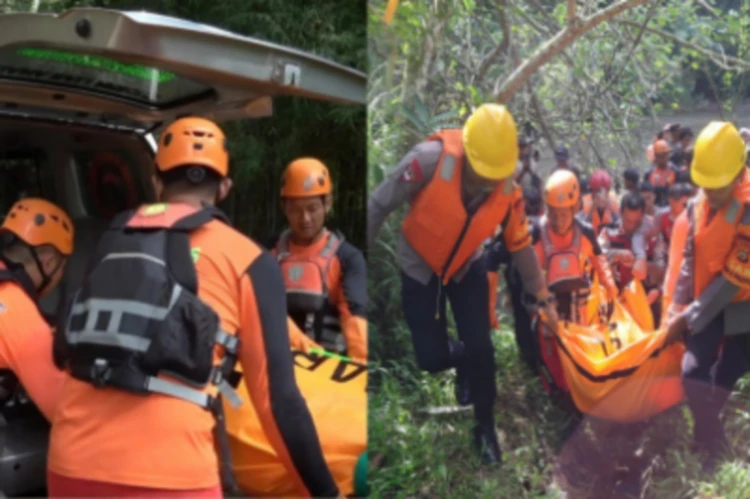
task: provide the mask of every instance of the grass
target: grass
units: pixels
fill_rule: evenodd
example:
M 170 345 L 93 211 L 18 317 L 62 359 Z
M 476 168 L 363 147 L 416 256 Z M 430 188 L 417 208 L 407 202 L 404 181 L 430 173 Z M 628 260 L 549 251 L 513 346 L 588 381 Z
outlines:
M 630 465 L 637 484 L 631 494 L 616 497 L 665 498 L 750 498 L 750 384 L 746 378 L 741 379 L 725 410 L 726 427 L 734 452 L 710 475 L 702 472 L 698 460 L 689 450 L 692 423 L 687 408 L 679 406 L 654 418 L 647 427 L 625 435 L 606 433 L 613 427 L 596 421 L 584 421 L 567 441 L 563 437 L 571 418 L 548 399 L 538 378 L 531 376 L 518 358 L 510 319 L 503 317 L 501 329 L 493 332 L 497 365 L 498 396 L 495 415 L 504 461 L 501 468 L 482 467 L 471 445 L 472 414 L 470 410 L 438 415 L 424 414 L 425 407 L 455 406 L 452 372 L 430 375 L 417 370 L 411 349 L 405 349 L 400 361 L 374 367 L 371 371 L 373 386 L 369 400 L 370 423 L 369 427 L 370 477 L 371 497 L 443 497 L 496 498 L 547 497 L 586 498 L 614 497 L 612 487 L 623 474 L 614 474 L 614 463 Z M 629 449 L 630 459 L 618 458 L 615 449 Z M 408 337 L 408 332 L 400 326 L 390 334 Z

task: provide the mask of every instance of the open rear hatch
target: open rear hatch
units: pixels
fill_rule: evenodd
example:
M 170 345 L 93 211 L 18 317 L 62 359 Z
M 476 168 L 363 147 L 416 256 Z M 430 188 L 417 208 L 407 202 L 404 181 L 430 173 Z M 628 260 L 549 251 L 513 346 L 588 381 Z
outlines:
M 0 15 L 0 114 L 46 118 L 142 131 L 153 131 L 182 115 L 202 115 L 218 121 L 268 116 L 272 114 L 271 99 L 275 96 L 294 96 L 343 103 L 366 104 L 366 74 L 310 54 L 193 22 L 144 12 L 122 12 L 105 9 L 77 8 L 58 15 L 20 13 Z

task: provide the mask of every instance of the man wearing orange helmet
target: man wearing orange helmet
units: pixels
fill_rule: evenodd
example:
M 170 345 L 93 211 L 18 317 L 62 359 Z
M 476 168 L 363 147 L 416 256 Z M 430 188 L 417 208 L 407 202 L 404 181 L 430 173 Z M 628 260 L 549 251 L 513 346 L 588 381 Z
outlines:
M 560 319 L 587 326 L 597 320 L 598 310 L 589 306 L 591 295 L 591 283 L 586 268 L 593 268 L 610 301 L 617 297 L 618 291 L 592 226 L 575 216 L 579 202 L 580 188 L 576 177 L 571 171 L 557 170 L 549 177 L 544 190 L 544 199 L 547 211 L 532 232 L 536 255 L 545 273 L 547 286 L 555 299 Z M 540 335 L 540 345 L 547 345 L 540 349 L 542 363 L 558 388 L 567 391 L 567 385 L 563 375 L 556 344 Z M 546 390 L 553 391 L 549 378 L 542 377 Z M 527 303 L 533 303 L 533 299 L 527 299 Z
M 654 142 L 654 165 L 644 175 L 643 180 L 650 183 L 653 186 L 655 195 L 655 205 L 658 207 L 664 207 L 668 205 L 668 197 L 667 193 L 670 186 L 676 182 L 678 169 L 669 161 L 672 148 L 666 140 L 658 140 Z
M 118 214 L 100 243 L 87 275 L 55 337 L 54 362 L 71 374 L 64 386 L 52 430 L 48 462 L 48 487 L 51 497 L 222 497 L 221 482 L 234 493 L 222 402 L 242 403 L 232 388 L 239 380 L 233 371 L 237 360 L 241 364 L 246 386 L 267 437 L 302 496 L 335 496 L 339 493 L 322 454 L 313 420 L 295 382 L 287 323 L 284 281 L 274 256 L 230 226 L 228 220 L 214 205 L 229 194 L 232 184 L 228 176 L 229 158 L 224 132 L 213 122 L 200 118 L 183 118 L 171 124 L 159 138 L 154 188 L 161 202 Z
M 328 350 L 347 355 L 354 359 L 365 362 L 367 358 L 367 324 L 366 320 L 367 294 L 366 262 L 361 252 L 345 240 L 341 233 L 328 230 L 325 225 L 325 219 L 332 206 L 332 184 L 328 168 L 316 158 L 301 158 L 289 163 L 282 177 L 281 192 L 281 206 L 290 228 L 281 234 L 273 250 L 282 269 L 286 285 L 289 314 L 301 330 Z
M 427 372 L 438 372 L 453 368 L 457 369 L 456 398 L 460 404 L 473 403 L 475 416 L 474 441 L 485 463 L 501 463 L 501 453 L 494 426 L 494 403 L 496 396 L 494 350 L 490 336 L 488 283 L 483 248 L 484 242 L 503 231 L 506 245 L 529 293 L 535 296 L 545 311 L 547 334 L 555 334 L 558 325 L 556 312 L 531 245 L 521 188 L 512 181 L 518 160 L 518 136 L 515 120 L 503 105 L 485 104 L 474 110 L 462 129 L 442 130 L 414 147 L 371 195 L 368 204 L 368 244 L 372 245 L 386 217 L 406 202 L 410 208 L 403 222 L 397 252 L 398 264 L 402 271 L 402 308 L 411 333 L 418 365 Z M 451 305 L 460 341 L 449 337 L 446 316 L 446 294 Z
M 43 199 L 27 198 L 16 202 L 7 215 L 0 229 L 0 239 L 2 243 L 0 250 L 0 370 L 8 369 L 13 372 L 36 405 L 48 420 L 52 420 L 61 388 L 65 377 L 51 362 L 50 353 L 52 349 L 52 330 L 44 319 L 38 306 L 38 300 L 53 290 L 62 278 L 66 262 L 73 250 L 74 227 L 68 215 L 57 206 Z

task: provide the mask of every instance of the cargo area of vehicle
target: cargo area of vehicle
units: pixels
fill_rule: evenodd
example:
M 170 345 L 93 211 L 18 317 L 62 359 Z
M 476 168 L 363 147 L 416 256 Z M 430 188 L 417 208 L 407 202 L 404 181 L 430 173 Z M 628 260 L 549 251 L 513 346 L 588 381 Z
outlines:
M 149 178 L 152 167 L 152 153 L 145 138 L 135 133 L 56 123 L 0 115 L 0 174 L 3 180 L 0 184 L 0 211 L 3 215 L 17 199 L 30 196 L 48 198 L 68 211 L 75 223 L 75 251 L 68 264 L 63 286 L 42 300 L 42 308 L 46 315 L 55 315 L 61 293 L 74 288 L 79 284 L 85 264 L 107 224 L 111 212 L 137 204 L 153 196 Z M 121 188 L 132 193 L 129 197 L 113 191 L 110 184 L 117 186 L 118 182 Z

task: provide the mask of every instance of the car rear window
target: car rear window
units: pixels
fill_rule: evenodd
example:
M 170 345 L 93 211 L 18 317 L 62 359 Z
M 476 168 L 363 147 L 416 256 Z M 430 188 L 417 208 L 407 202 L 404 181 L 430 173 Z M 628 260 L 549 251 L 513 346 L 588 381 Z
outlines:
M 0 48 L 0 79 L 19 81 L 62 87 L 115 97 L 155 107 L 166 107 L 190 100 L 201 98 L 212 91 L 211 87 L 158 68 L 123 62 L 113 58 L 98 55 L 44 48 L 11 46 Z
M 0 151 L 0 219 L 3 219 L 12 206 L 17 200 L 28 197 L 44 197 L 40 173 L 41 167 L 42 153 L 37 151 Z
M 133 161 L 126 153 L 119 151 L 87 151 L 74 153 L 75 161 L 78 166 L 81 182 L 84 205 L 87 213 L 97 218 L 108 219 L 123 211 L 137 207 L 144 198 L 145 193 Z

